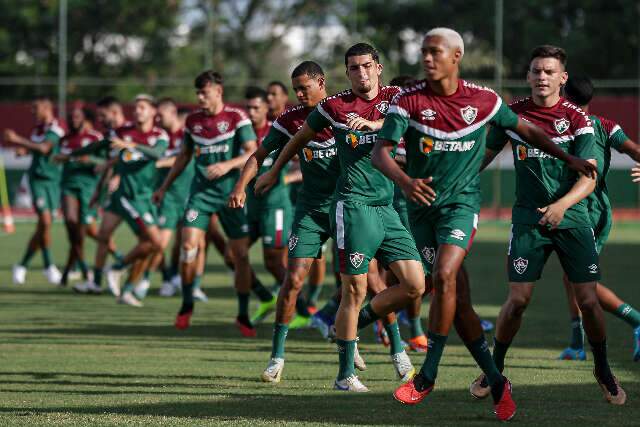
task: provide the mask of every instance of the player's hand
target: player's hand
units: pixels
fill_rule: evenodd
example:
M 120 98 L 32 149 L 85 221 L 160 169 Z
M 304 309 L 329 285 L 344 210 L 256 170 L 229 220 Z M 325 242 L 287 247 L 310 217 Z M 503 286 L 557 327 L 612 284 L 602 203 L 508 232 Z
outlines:
M 5 129 L 3 135 L 4 141 L 8 143 L 14 143 L 17 141 L 18 137 L 17 133 L 12 129 Z
M 57 154 L 53 156 L 53 161 L 56 163 L 65 163 L 69 161 L 70 157 L 69 155 L 63 154 Z
M 29 153 L 27 149 L 23 147 L 18 147 L 15 149 L 15 153 L 17 157 L 20 157 L 28 155 Z
M 429 185 L 433 180 L 432 176 L 424 179 L 418 178 L 413 178 L 401 186 L 401 188 L 408 200 L 421 205 L 431 206 L 431 203 L 436 199 L 436 194 L 432 187 Z
M 537 208 L 538 212 L 542 213 L 543 215 L 538 224 L 544 226 L 549 225 L 553 229 L 557 228 L 563 220 L 567 207 L 560 202 L 556 202 L 542 208 Z
M 163 187 L 159 187 L 152 195 L 151 199 L 153 204 L 160 205 L 165 195 L 165 191 Z
M 640 163 L 636 163 L 634 167 L 631 170 L 631 175 L 633 179 L 633 182 L 636 183 L 640 182 Z
M 568 167 L 590 178 L 595 179 L 597 175 L 597 167 L 592 163 L 587 160 L 575 156 L 571 156 L 567 163 Z
M 207 177 L 210 181 L 221 177 L 227 174 L 231 168 L 226 162 L 217 163 L 207 166 Z
M 231 208 L 243 208 L 246 200 L 246 192 L 242 189 L 238 189 L 234 188 L 234 189 L 230 195 L 228 201 L 228 206 Z
M 111 194 L 115 192 L 119 187 L 120 183 L 120 175 L 114 175 L 109 181 L 107 186 L 107 190 L 109 194 Z
M 262 195 L 268 191 L 274 186 L 277 181 L 278 176 L 272 172 L 274 171 L 270 170 L 263 174 L 257 179 L 254 187 L 254 191 L 256 195 Z
M 113 149 L 119 150 L 126 149 L 131 149 L 135 148 L 136 143 L 125 141 L 119 138 L 113 138 L 111 139 L 110 148 Z
M 380 126 L 374 121 L 370 121 L 358 116 L 347 120 L 347 126 L 353 130 L 357 130 L 370 131 L 379 130 Z

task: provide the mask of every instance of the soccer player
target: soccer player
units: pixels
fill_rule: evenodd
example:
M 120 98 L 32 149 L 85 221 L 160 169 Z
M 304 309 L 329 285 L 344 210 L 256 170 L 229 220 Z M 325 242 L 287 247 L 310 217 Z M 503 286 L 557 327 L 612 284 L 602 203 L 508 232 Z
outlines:
M 247 218 L 244 210 L 227 208 L 227 199 L 238 176 L 236 170 L 242 167 L 248 158 L 256 150 L 256 136 L 251 126 L 251 122 L 242 110 L 225 105 L 223 99 L 223 77 L 215 71 L 207 70 L 198 75 L 194 82 L 201 110 L 188 115 L 182 148 L 164 182 L 152 196 L 156 203 L 161 202 L 169 188 L 191 160 L 195 156 L 196 173 L 192 183 L 183 223 L 180 273 L 181 273 L 183 303 L 176 318 L 175 326 L 180 330 L 189 327 L 194 305 L 192 290 L 198 269 L 198 255 L 203 259 L 205 238 L 211 216 L 217 213 L 229 240 L 229 246 L 234 260 L 235 272 L 234 278 L 239 307 L 236 324 L 243 336 L 256 337 L 256 331 L 248 316 L 249 296 L 253 272 L 249 264 L 249 243 Z
M 36 124 L 29 138 L 19 135 L 12 129 L 5 129 L 4 134 L 4 141 L 17 147 L 17 153 L 21 155 L 32 154 L 32 161 L 28 171 L 29 182 L 33 203 L 37 216 L 37 223 L 36 228 L 28 243 L 26 251 L 19 264 L 13 266 L 13 284 L 24 284 L 26 276 L 28 264 L 37 251 L 41 250 L 45 269 L 44 273 L 50 284 L 59 285 L 61 280 L 61 273 L 52 261 L 49 250 L 51 239 L 51 227 L 53 216 L 59 205 L 60 194 L 59 190 L 61 167 L 52 161 L 55 154 L 59 152 L 59 142 L 66 132 L 64 125 L 56 119 L 52 102 L 47 97 L 42 97 L 35 100 L 32 107 Z
M 595 153 L 599 171 L 598 180 L 594 192 L 589 195 L 586 201 L 589 214 L 596 239 L 597 251 L 600 254 L 608 238 L 612 223 L 612 215 L 606 180 L 606 176 L 609 170 L 612 148 L 627 155 L 636 161 L 640 161 L 640 145 L 630 140 L 619 125 L 606 118 L 590 114 L 596 138 Z M 634 342 L 633 361 L 640 361 L 640 312 L 622 300 L 612 291 L 601 283 L 597 283 L 596 290 L 599 302 L 603 309 L 629 324 L 634 330 Z M 579 309 L 573 290 L 565 274 L 563 281 L 568 298 L 572 329 L 570 346 L 565 349 L 559 357 L 564 360 L 586 360 L 584 345 L 582 322 Z M 588 113 L 594 90 L 591 80 L 586 76 L 570 76 L 563 88 L 566 99 L 578 106 L 584 111 Z
M 279 117 L 286 110 L 289 99 L 288 89 L 286 85 L 279 81 L 272 81 L 267 85 L 268 120 L 273 121 Z
M 494 341 L 493 358 L 498 371 L 503 371 L 506 353 L 518 331 L 525 311 L 532 297 L 535 282 L 539 280 L 545 264 L 551 252 L 556 251 L 583 318 L 585 331 L 592 348 L 594 359 L 594 375 L 607 401 L 616 405 L 623 405 L 627 396 L 610 370 L 606 352 L 606 334 L 603 311 L 598 299 L 596 288 L 600 275 L 596 243 L 586 199 L 596 188 L 596 179 L 586 175 L 578 175 L 572 172 L 559 160 L 530 146 L 530 138 L 494 127 L 490 132 L 483 166 L 488 165 L 511 139 L 516 175 L 516 200 L 512 214 L 512 231 L 508 254 L 509 295 L 499 314 Z M 565 50 L 554 46 L 542 45 L 532 51 L 527 79 L 532 95 L 511 105 L 522 120 L 539 125 L 563 152 L 571 152 L 596 164 L 596 140 L 591 120 L 585 111 L 560 96 L 560 90 L 567 80 Z M 471 386 L 472 395 L 480 398 L 486 396 L 490 386 L 482 374 Z
M 461 36 L 450 28 L 435 28 L 427 33 L 422 44 L 422 58 L 426 79 L 405 90 L 393 101 L 373 152 L 372 163 L 401 187 L 409 202 L 409 218 L 418 249 L 423 257 L 423 264 L 434 289 L 431 299 L 428 330 L 428 351 L 421 370 L 413 379 L 396 390 L 393 397 L 405 404 L 417 404 L 433 391 L 440 361 L 450 329 L 453 324 L 475 360 L 490 380 L 495 412 L 499 420 L 509 420 L 515 413 L 516 406 L 512 399 L 510 382 L 499 372 L 492 360 L 479 318 L 471 305 L 468 281 L 461 277 L 463 262 L 471 246 L 477 225 L 480 202 L 479 173 L 485 150 L 486 125 L 490 124 L 513 131 L 536 146 L 547 150 L 576 168 L 587 171 L 594 169 L 589 163 L 573 157 L 556 147 L 540 129 L 517 117 L 494 91 L 459 79 L 459 66 L 464 54 L 464 44 Z M 405 141 L 407 162 L 406 174 L 389 155 L 402 137 Z M 381 314 L 394 287 L 372 299 L 368 314 Z
M 392 98 L 401 90 L 397 87 L 382 86 L 379 80 L 383 68 L 376 49 L 365 43 L 358 43 L 348 49 L 345 55 L 346 74 L 351 83 L 351 89 L 325 99 L 310 113 L 302 127 L 285 147 L 270 171 L 261 176 L 256 184 L 256 191 L 260 193 L 274 184 L 280 171 L 291 157 L 327 127 L 331 127 L 336 141 L 335 145 L 339 159 L 340 171 L 335 192 L 336 196 L 331 211 L 331 219 L 337 245 L 342 283 L 342 296 L 335 321 L 340 367 L 334 386 L 338 390 L 364 392 L 369 391 L 355 375 L 354 364 L 358 323 L 358 312 L 367 294 L 367 273 L 370 262 L 375 256 L 399 278 L 400 284 L 383 292 L 393 289 L 405 296 L 400 306 L 389 309 L 384 315 L 403 307 L 422 295 L 424 288 L 424 276 L 413 238 L 402 224 L 397 213 L 392 206 L 393 184 L 371 165 L 370 153 Z M 391 357 L 398 376 L 406 381 L 414 371 L 412 364 L 401 343 L 397 322 L 394 321 L 389 330 L 392 334 Z

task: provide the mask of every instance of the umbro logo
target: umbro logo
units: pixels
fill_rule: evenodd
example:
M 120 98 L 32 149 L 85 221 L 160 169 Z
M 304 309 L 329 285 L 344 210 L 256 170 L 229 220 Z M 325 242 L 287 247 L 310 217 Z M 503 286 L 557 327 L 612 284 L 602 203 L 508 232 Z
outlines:
M 452 237 L 459 240 L 463 240 L 466 235 L 463 231 L 459 229 L 456 229 L 451 232 L 451 237 Z
M 422 110 L 421 113 L 423 119 L 428 121 L 432 121 L 436 119 L 436 113 L 434 110 L 430 109 L 425 109 L 427 110 Z
M 351 112 L 349 113 L 347 113 L 346 116 L 347 120 L 352 120 L 357 118 L 360 117 L 357 113 Z
M 202 132 L 203 130 L 203 129 L 202 125 L 198 124 L 197 124 L 193 126 L 192 131 L 193 133 L 198 134 Z
M 598 270 L 598 266 L 595 264 L 591 264 L 588 268 L 590 273 L 593 274 L 597 274 Z

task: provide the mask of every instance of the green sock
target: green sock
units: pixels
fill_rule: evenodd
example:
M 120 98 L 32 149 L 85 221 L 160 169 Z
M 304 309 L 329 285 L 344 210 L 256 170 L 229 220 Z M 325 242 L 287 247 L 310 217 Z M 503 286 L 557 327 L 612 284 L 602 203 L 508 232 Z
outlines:
M 124 270 L 126 267 L 126 263 L 125 265 L 124 260 L 118 260 L 112 265 L 112 269 L 117 270 Z
M 309 283 L 309 290 L 307 298 L 307 304 L 314 307 L 317 305 L 318 301 L 321 291 L 322 287 L 318 284 L 315 284 Z
M 99 287 L 101 286 L 102 282 L 102 276 L 103 270 L 100 268 L 96 267 L 95 266 L 93 270 L 94 274 L 94 283 Z
M 346 340 L 336 339 L 339 355 L 339 371 L 337 379 L 340 380 L 344 379 L 355 374 L 354 360 L 355 356 L 356 340 Z
M 192 291 L 198 289 L 200 289 L 201 285 L 202 275 L 198 274 L 196 274 L 194 278 L 194 279 L 192 287 Z
M 578 317 L 571 320 L 571 326 L 572 330 L 571 337 L 570 348 L 575 350 L 579 350 L 584 348 L 584 339 L 582 321 L 580 317 Z
M 624 303 L 619 306 L 614 314 L 619 318 L 623 320 L 635 329 L 640 326 L 640 312 L 639 312 L 629 305 Z
M 193 283 L 182 283 L 182 305 L 180 309 L 179 314 L 184 314 L 193 311 L 194 304 L 193 293 Z
M 438 368 L 448 336 L 441 335 L 428 331 L 428 348 L 427 355 L 420 371 L 420 373 L 427 383 L 430 385 L 434 384 L 437 376 Z
M 251 286 L 251 289 L 261 302 L 267 302 L 272 300 L 274 296 L 261 282 L 257 277 L 255 276 Z
M 339 305 L 334 299 L 329 299 L 325 304 L 319 311 L 321 313 L 327 317 L 333 318 L 336 315 Z
M 362 308 L 359 313 L 358 318 L 358 331 L 369 325 L 373 323 L 380 318 L 373 310 L 370 303 Z
M 390 340 L 390 354 L 392 355 L 402 353 L 404 349 L 399 329 L 397 322 L 394 321 L 393 323 L 384 326 Z
M 424 331 L 423 330 L 420 316 L 418 316 L 414 318 L 409 318 L 411 337 L 412 338 L 418 337 L 419 336 L 424 335 Z
M 480 368 L 486 375 L 490 385 L 493 385 L 503 381 L 503 376 L 497 368 L 490 352 L 488 344 L 484 335 L 481 336 L 481 337 L 469 343 L 465 343 L 466 346 L 474 359 Z
M 499 341 L 494 337 L 493 357 L 496 367 L 499 372 L 503 372 L 504 368 L 504 362 L 506 354 L 508 349 L 512 342 L 507 343 L 503 343 Z
M 248 316 L 248 312 L 249 300 L 250 296 L 248 293 L 246 294 L 237 293 L 238 303 L 238 315 L 241 316 Z
M 88 268 L 85 262 L 81 260 L 78 260 L 76 263 L 77 266 L 81 272 L 85 280 L 88 272 Z
M 143 274 L 143 278 L 146 280 L 149 280 L 151 272 L 149 270 L 145 270 Z
M 43 259 L 44 267 L 47 268 L 51 265 L 51 259 L 50 255 L 49 250 L 48 248 L 42 248 L 42 255 Z
M 123 261 L 124 257 L 125 256 L 121 253 L 117 251 L 114 251 L 112 255 L 114 259 L 115 259 L 117 263 L 121 263 Z
M 33 257 L 34 256 L 36 251 L 31 250 L 31 248 L 27 247 L 26 251 L 20 263 L 21 266 L 26 267 L 27 267 L 30 261 Z
M 133 284 L 127 281 L 124 285 L 122 289 L 122 294 L 129 293 L 131 293 L 132 292 L 134 287 Z
M 271 358 L 284 358 L 285 346 L 285 341 L 287 336 L 288 330 L 288 325 L 286 324 L 276 323 L 274 327 L 272 342 L 272 349 Z

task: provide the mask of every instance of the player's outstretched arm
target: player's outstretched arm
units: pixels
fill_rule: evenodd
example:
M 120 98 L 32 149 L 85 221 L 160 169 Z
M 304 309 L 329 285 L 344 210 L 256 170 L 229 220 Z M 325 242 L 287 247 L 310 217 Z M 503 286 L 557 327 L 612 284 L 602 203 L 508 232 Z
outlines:
M 640 162 L 640 144 L 637 143 L 627 138 L 618 149 L 618 151 L 629 156 L 636 162 Z
M 538 126 L 519 118 L 517 126 L 514 130 L 520 137 L 535 147 L 542 150 L 556 158 L 565 162 L 571 169 L 595 179 L 597 171 L 595 166 L 588 161 L 571 155 L 565 152 L 556 145 Z
M 4 133 L 4 140 L 8 143 L 18 146 L 30 151 L 35 152 L 46 155 L 53 149 L 53 143 L 46 140 L 41 143 L 35 143 L 26 138 L 21 136 L 11 129 L 6 129 Z
M 152 194 L 152 201 L 157 204 L 161 202 L 165 193 L 175 180 L 183 171 L 191 159 L 192 158 L 193 148 L 188 144 L 183 144 L 180 153 L 177 155 L 174 163 L 161 186 Z
M 488 165 L 497 157 L 500 152 L 499 151 L 488 148 L 486 148 L 485 155 L 482 163 L 480 169 L 481 173 L 486 167 L 490 166 Z
M 251 180 L 257 175 L 258 170 L 266 158 L 269 154 L 265 148 L 261 146 L 250 156 L 246 162 L 239 178 L 234 187 L 232 192 L 229 197 L 228 204 L 229 208 L 243 208 L 246 200 L 246 187 Z

